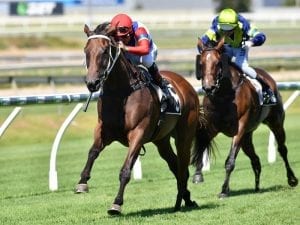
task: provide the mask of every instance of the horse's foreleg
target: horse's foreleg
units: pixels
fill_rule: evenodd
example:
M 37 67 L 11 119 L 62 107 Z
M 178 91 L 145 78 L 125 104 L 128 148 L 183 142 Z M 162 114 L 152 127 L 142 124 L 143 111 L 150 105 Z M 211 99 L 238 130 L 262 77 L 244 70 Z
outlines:
M 75 193 L 81 193 L 88 192 L 88 187 L 87 182 L 90 178 L 90 175 L 94 162 L 104 148 L 104 146 L 101 137 L 100 138 L 101 133 L 99 129 L 100 129 L 100 126 L 95 128 L 95 139 L 93 144 L 89 151 L 88 156 L 88 158 L 84 168 L 81 173 L 81 177 L 75 189 Z
M 261 165 L 260 160 L 255 151 L 252 139 L 252 133 L 253 132 L 246 134 L 242 143 L 242 148 L 245 154 L 250 158 L 253 171 L 255 175 L 255 191 L 259 191 L 259 187 L 261 170 Z
M 121 207 L 123 204 L 123 198 L 126 185 L 129 183 L 131 176 L 131 171 L 140 151 L 141 147 L 141 145 L 137 146 L 132 149 L 129 146 L 129 152 L 122 168 L 120 171 L 119 178 L 120 183 L 119 190 L 111 207 L 107 212 L 111 215 L 119 215 L 121 212 Z
M 90 178 L 90 173 L 92 169 L 94 162 L 99 155 L 99 154 L 102 149 L 96 148 L 94 144 L 90 149 L 88 154 L 88 158 L 84 168 L 81 173 L 81 177 L 75 189 L 75 193 L 81 193 L 88 192 L 88 187 L 87 182 Z
M 121 212 L 121 207 L 123 204 L 123 199 L 125 188 L 128 183 L 130 180 L 131 174 L 131 170 L 129 166 L 128 165 L 124 165 L 120 172 L 119 177 L 120 185 L 119 190 L 111 207 L 107 212 L 111 215 L 119 215 Z
M 229 186 L 230 176 L 235 167 L 235 160 L 238 153 L 240 147 L 239 142 L 241 141 L 235 137 L 234 136 L 231 147 L 230 152 L 225 162 L 225 171 L 226 173 L 224 183 L 223 182 L 221 193 L 219 194 L 219 198 L 221 198 L 228 197 L 230 190 Z

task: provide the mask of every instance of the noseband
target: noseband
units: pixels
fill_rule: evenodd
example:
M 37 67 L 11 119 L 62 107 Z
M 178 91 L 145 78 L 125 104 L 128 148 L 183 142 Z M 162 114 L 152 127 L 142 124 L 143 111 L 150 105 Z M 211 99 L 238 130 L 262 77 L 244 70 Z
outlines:
M 112 49 L 111 51 L 113 44 L 112 46 L 111 40 L 108 36 L 100 34 L 95 34 L 97 35 L 92 35 L 88 37 L 88 40 L 93 39 L 105 39 L 109 41 L 109 61 L 105 70 L 101 73 L 99 71 L 99 77 L 102 81 L 103 82 L 105 81 L 110 73 L 119 57 L 121 52 L 121 48 L 120 47 L 116 47 L 117 51 L 114 57 L 112 54 Z

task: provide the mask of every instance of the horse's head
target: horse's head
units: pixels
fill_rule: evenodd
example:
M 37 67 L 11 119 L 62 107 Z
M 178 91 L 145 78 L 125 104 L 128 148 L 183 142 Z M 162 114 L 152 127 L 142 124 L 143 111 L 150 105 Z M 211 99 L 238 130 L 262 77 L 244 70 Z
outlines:
M 222 50 L 224 42 L 224 39 L 217 43 L 217 45 L 212 45 L 213 43 L 212 42 L 209 46 L 205 46 L 201 40 L 200 38 L 198 41 L 198 47 L 200 51 L 200 56 L 198 57 L 196 62 L 197 78 L 202 79 L 202 87 L 206 94 L 209 95 L 213 94 L 218 88 L 219 84 L 219 79 L 221 78 L 222 74 L 222 59 L 221 61 L 222 54 Z
M 84 31 L 88 38 L 86 45 L 84 49 L 85 54 L 86 58 L 87 74 L 86 79 L 86 85 L 90 92 L 94 92 L 99 90 L 99 89 L 103 84 L 110 72 L 119 56 L 120 52 L 120 48 L 114 48 L 114 51 L 111 50 L 114 44 L 114 40 L 110 37 L 115 31 L 115 27 L 111 27 L 109 23 L 104 23 L 99 25 L 98 25 L 96 29 L 92 31 L 86 24 L 84 27 Z

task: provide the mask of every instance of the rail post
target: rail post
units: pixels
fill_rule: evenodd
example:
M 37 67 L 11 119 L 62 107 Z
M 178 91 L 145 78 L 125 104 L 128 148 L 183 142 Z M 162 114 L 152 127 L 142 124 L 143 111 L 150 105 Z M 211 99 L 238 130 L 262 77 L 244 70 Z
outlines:
M 21 110 L 21 107 L 15 107 L 14 109 L 7 118 L 1 126 L 0 129 L 0 139 L 1 137 L 4 133 L 5 131 L 8 127 L 18 114 Z
M 62 137 L 66 129 L 72 121 L 82 107 L 83 105 L 83 103 L 78 103 L 66 119 L 60 128 L 56 136 L 53 144 L 52 147 L 50 159 L 49 176 L 49 189 L 52 191 L 56 191 L 58 188 L 58 182 L 56 166 L 56 158 L 59 145 Z

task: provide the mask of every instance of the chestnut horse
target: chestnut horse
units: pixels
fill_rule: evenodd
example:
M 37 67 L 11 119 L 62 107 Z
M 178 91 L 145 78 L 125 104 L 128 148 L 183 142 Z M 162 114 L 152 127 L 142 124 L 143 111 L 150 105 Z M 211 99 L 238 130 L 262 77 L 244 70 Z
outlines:
M 98 121 L 94 133 L 94 142 L 89 151 L 86 164 L 81 174 L 81 178 L 76 187 L 75 192 L 79 193 L 88 191 L 87 183 L 90 178 L 90 174 L 94 161 L 106 146 L 107 146 L 115 140 L 128 147 L 128 153 L 119 175 L 120 187 L 112 205 L 107 212 L 112 215 L 120 214 L 123 203 L 123 197 L 126 186 L 130 180 L 132 168 L 144 144 L 152 141 L 157 148 L 160 155 L 167 163 L 170 169 L 176 178 L 177 182 L 177 196 L 174 211 L 180 210 L 183 199 L 186 206 L 191 207 L 198 206 L 195 202 L 191 200 L 189 191 L 187 187 L 187 183 L 189 175 L 188 167 L 190 163 L 192 144 L 196 137 L 200 137 L 203 130 L 198 95 L 192 86 L 181 76 L 173 72 L 167 71 L 162 71 L 162 75 L 174 88 L 179 97 L 181 113 L 180 115 L 173 115 L 165 114 L 161 121 L 160 103 L 156 92 L 142 73 L 126 59 L 124 54 L 117 44 L 113 37 L 116 29 L 108 23 L 104 23 L 97 26 L 95 30 L 90 30 L 86 24 L 84 30 L 88 38 L 84 51 L 86 56 L 87 69 L 86 84 L 90 92 L 101 90 L 97 105 L 98 113 Z M 170 141 L 170 137 L 174 137 L 177 154 L 173 151 Z
M 196 64 L 197 78 L 202 80 L 202 87 L 205 93 L 203 100 L 204 113 L 210 127 L 211 139 L 221 132 L 232 139 L 230 151 L 225 163 L 226 175 L 219 198 L 228 197 L 230 189 L 229 186 L 230 173 L 234 170 L 236 158 L 241 147 L 250 160 L 255 176 L 255 191 L 259 190 L 261 167 L 260 160 L 255 151 L 253 143 L 253 133 L 261 123 L 266 124 L 274 134 L 278 145 L 278 150 L 285 164 L 287 175 L 289 185 L 293 187 L 297 185 L 298 181 L 293 172 L 289 164 L 287 156 L 286 137 L 284 126 L 285 113 L 283 107 L 282 100 L 277 88 L 276 83 L 264 70 L 256 68 L 257 75 L 262 77 L 270 86 L 277 97 L 278 103 L 274 105 L 265 106 L 260 104 L 260 100 L 256 90 L 249 80 L 243 74 L 241 70 L 231 63 L 223 52 L 223 48 L 224 40 L 222 40 L 214 46 L 204 46 L 200 39 L 197 46 L 202 50 L 201 55 L 197 56 Z M 202 160 L 201 156 L 198 160 L 193 180 L 196 183 L 203 181 L 202 172 Z

